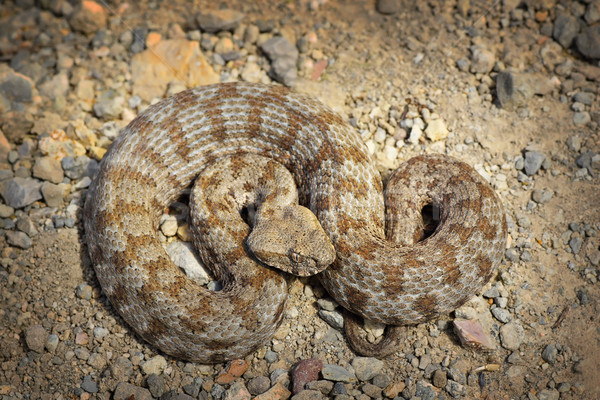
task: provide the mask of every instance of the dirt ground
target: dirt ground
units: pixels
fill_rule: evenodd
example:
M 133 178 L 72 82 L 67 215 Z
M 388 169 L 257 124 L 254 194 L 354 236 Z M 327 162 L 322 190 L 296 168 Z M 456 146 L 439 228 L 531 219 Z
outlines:
M 117 131 L 150 102 L 132 61 L 136 52 L 124 32 L 132 31 L 152 41 L 151 33 L 160 33 L 163 40 L 176 36 L 174 22 L 188 40 L 199 42 L 212 73 L 198 79 L 282 81 L 272 70 L 262 42 L 281 35 L 300 51 L 291 66 L 297 76 L 286 82 L 292 89 L 313 95 L 350 120 L 368 144 L 384 176 L 403 161 L 421 153 L 446 153 L 470 163 L 491 182 L 505 205 L 509 223 L 509 244 L 497 276 L 455 315 L 407 329 L 407 342 L 381 365 L 369 361 L 380 373 L 368 380 L 319 377 L 316 388 L 296 397 L 378 398 L 600 399 L 599 263 L 600 259 L 600 60 L 584 57 L 574 43 L 563 46 L 556 31 L 559 15 L 573 15 L 581 26 L 595 26 L 583 12 L 599 2 L 539 0 L 391 2 L 395 12 L 383 15 L 373 1 L 202 2 L 170 1 L 111 2 L 102 6 L 106 18 L 88 15 L 83 29 L 73 16 L 80 9 L 64 1 L 4 1 L 0 6 L 0 107 L 0 195 L 0 249 L 0 394 L 2 399 L 41 398 L 47 399 L 144 397 L 247 398 L 266 392 L 274 399 L 291 395 L 274 393 L 279 375 L 293 374 L 292 366 L 302 359 L 315 358 L 357 374 L 358 365 L 342 334 L 320 318 L 327 295 L 315 279 L 290 279 L 290 299 L 283 324 L 273 340 L 246 358 L 249 368 L 236 385 L 220 384 L 216 376 L 224 365 L 206 366 L 178 361 L 161 353 L 135 335 L 104 298 L 88 257 L 79 212 L 90 176 L 69 177 L 64 156 L 80 156 L 77 143 L 92 160 L 99 160 Z M 53 204 L 47 191 L 25 206 L 9 206 L 8 181 L 31 176 L 38 182 L 66 188 L 61 200 Z M 495 349 L 484 353 L 462 346 L 452 328 L 453 318 L 467 315 L 479 319 Z M 211 33 L 197 26 L 196 14 L 222 6 L 245 14 L 236 27 Z M 427 125 L 440 118 L 446 127 L 439 136 L 413 128 L 415 123 Z M 162 96 L 190 86 L 191 79 L 164 86 Z M 50 137 L 63 144 L 73 139 L 70 151 L 43 143 Z M 61 160 L 58 166 L 35 167 L 43 156 Z M 501 76 L 510 78 L 512 85 L 500 87 Z M 248 26 L 258 27 L 257 39 L 248 33 Z M 259 377 L 268 377 L 268 383 L 258 389 Z M 56 180 L 50 173 L 66 173 Z

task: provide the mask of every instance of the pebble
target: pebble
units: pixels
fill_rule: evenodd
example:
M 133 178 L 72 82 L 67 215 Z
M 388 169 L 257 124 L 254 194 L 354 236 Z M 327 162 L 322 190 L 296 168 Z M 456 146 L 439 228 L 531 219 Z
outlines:
M 564 48 L 569 48 L 577 35 L 579 31 L 579 24 L 576 18 L 571 15 L 567 14 L 561 14 L 555 19 L 554 24 L 553 35 L 554 39 L 558 41 Z
M 482 325 L 478 321 L 469 319 L 458 319 L 458 318 L 453 321 L 453 328 L 460 341 L 463 346 L 479 350 L 491 350 L 495 348 L 484 331 Z
M 216 9 L 214 10 L 204 9 L 196 16 L 196 21 L 202 30 L 202 31 L 211 33 L 231 30 L 235 29 L 243 19 L 245 15 L 241 12 L 229 9 Z
M 509 311 L 505 309 L 497 307 L 491 310 L 493 316 L 498 320 L 503 323 L 507 323 L 511 321 L 512 317 Z
M 11 69 L 7 69 L 9 70 L 0 74 L 0 98 L 4 98 L 9 103 L 28 103 L 32 101 L 33 97 L 33 82 L 29 77 L 16 73 Z
M 582 104 L 587 105 L 592 105 L 594 100 L 594 93 L 588 92 L 578 92 L 573 96 L 573 100 Z
M 457 398 L 466 396 L 467 394 L 467 389 L 464 385 L 452 380 L 448 380 L 447 384 L 445 388 L 448 393 L 453 397 Z
M 61 164 L 61 162 L 49 156 L 47 156 L 36 159 L 32 172 L 34 177 L 56 184 L 62 182 L 64 177 L 64 173 Z
M 185 393 L 193 398 L 197 398 L 202 389 L 202 384 L 203 386 L 204 380 L 200 377 L 196 377 L 192 382 L 192 383 L 185 385 L 182 387 Z
M 434 373 L 432 381 L 434 386 L 438 387 L 439 388 L 444 388 L 446 385 L 448 381 L 446 372 L 440 369 L 437 369 Z
M 334 386 L 334 383 L 330 381 L 324 380 L 319 380 L 311 382 L 310 382 L 306 385 L 306 389 L 312 390 L 316 390 L 320 392 L 324 395 L 326 395 L 330 394 Z
M 106 28 L 107 24 L 107 13 L 104 7 L 94 1 L 84 0 L 78 6 L 74 8 L 73 12 L 69 18 L 69 23 L 72 29 L 86 34 L 93 33 L 101 29 Z
M 269 378 L 264 376 L 259 376 L 249 380 L 247 387 L 249 392 L 253 395 L 259 395 L 266 392 L 271 387 L 271 382 Z
M 49 351 L 47 352 L 53 353 L 55 352 L 57 347 L 58 347 L 59 341 L 59 337 L 55 334 L 49 334 L 47 338 L 45 344 L 45 348 Z
M 600 25 L 596 25 L 592 26 L 589 26 L 583 29 L 581 33 L 577 36 L 576 41 L 576 46 L 580 53 L 589 58 L 598 60 L 600 57 Z
M 42 199 L 42 195 L 40 190 L 41 184 L 38 180 L 31 178 L 17 177 L 0 182 L 0 194 L 3 198 L 6 204 L 11 207 L 16 209 L 24 207 L 38 200 Z
M 399 0 L 378 0 L 376 6 L 376 10 L 380 13 L 388 15 L 394 14 L 401 10 L 401 4 Z
M 576 125 L 586 125 L 591 122 L 591 118 L 590 114 L 586 111 L 582 111 L 578 112 L 573 113 L 573 123 Z
M 516 321 L 512 321 L 500 327 L 500 336 L 501 342 L 503 347 L 509 350 L 518 350 L 521 345 L 525 339 L 525 332 L 521 324 Z
M 382 394 L 382 388 L 379 387 L 375 385 L 368 383 L 364 383 L 361 388 L 362 392 L 371 398 L 381 398 Z
M 271 68 L 270 73 L 273 78 L 282 83 L 289 86 L 293 84 L 297 77 L 297 71 L 296 66 L 299 55 L 299 52 L 297 48 L 283 36 L 275 36 L 262 44 L 261 49 L 271 61 Z
M 125 98 L 114 90 L 110 89 L 103 92 L 96 100 L 93 106 L 93 110 L 95 115 L 99 118 L 107 120 L 115 119 L 119 117 L 123 109 L 125 102 Z
M 38 353 L 43 353 L 48 335 L 48 333 L 44 327 L 38 324 L 30 326 L 26 329 L 25 334 L 25 341 L 29 349 L 34 351 Z
M 437 394 L 436 390 L 434 386 L 428 382 L 423 380 L 419 380 L 416 385 L 415 396 L 423 400 L 432 400 L 437 399 Z
M 544 189 L 535 189 L 532 193 L 532 200 L 539 204 L 543 204 L 547 203 L 552 199 L 553 195 L 554 194 L 552 190 Z
M 471 60 L 470 71 L 473 73 L 478 73 L 485 74 L 489 73 L 492 69 L 494 65 L 495 61 L 495 56 L 491 51 L 484 47 L 480 45 L 475 45 L 471 47 Z
M 305 389 L 306 384 L 317 380 L 321 371 L 323 368 L 323 363 L 320 359 L 312 358 L 310 359 L 302 360 L 295 364 L 291 371 L 291 377 L 293 385 L 292 388 L 292 393 L 296 394 Z
M 145 375 L 158 374 L 162 373 L 162 371 L 166 368 L 167 364 L 166 360 L 162 355 L 157 355 L 148 360 L 142 364 L 141 363 L 141 368 Z
M 64 197 L 67 192 L 63 186 L 55 184 L 48 182 L 43 182 L 41 186 L 41 192 L 44 202 L 50 207 L 58 207 L 63 204 Z
M 356 376 L 343 367 L 338 365 L 328 364 L 324 364 L 321 373 L 324 379 L 336 382 L 342 382 L 349 383 L 356 382 Z
M 560 397 L 560 393 L 555 389 L 542 389 L 538 394 L 538 399 L 541 400 L 558 400 Z
M 321 392 L 317 390 L 305 390 L 291 397 L 292 400 L 319 400 L 324 399 L 324 398 Z
M 118 379 L 122 379 L 127 378 L 132 375 L 133 371 L 133 364 L 130 359 L 123 356 L 119 356 L 110 366 L 110 372 L 113 378 Z
M 538 172 L 546 158 L 546 157 L 543 153 L 536 151 L 526 151 L 524 159 L 524 168 L 525 172 L 528 176 L 532 176 Z
M 98 386 L 96 382 L 93 379 L 91 375 L 85 375 L 81 384 L 81 388 L 87 392 L 90 393 L 97 393 L 98 391 Z
M 425 130 L 425 134 L 427 138 L 434 142 L 437 141 L 442 140 L 448 137 L 449 132 L 443 120 L 441 119 L 437 119 L 430 122 Z
M 569 246 L 573 254 L 577 254 L 580 252 L 582 244 L 583 244 L 583 240 L 581 237 L 577 236 L 576 237 L 572 237 L 569 241 Z
M 336 329 L 341 331 L 344 326 L 344 319 L 341 313 L 337 311 L 329 311 L 322 309 L 318 311 L 318 315 L 326 322 L 331 326 Z
M 139 400 L 152 400 L 153 398 L 149 390 L 145 388 L 139 387 L 126 382 L 121 382 L 117 385 L 113 395 L 113 400 L 128 400 L 132 399 Z
M 246 387 L 243 381 L 236 381 L 225 391 L 223 399 L 226 400 L 251 400 L 252 396 Z M 194 400 L 191 398 L 190 396 L 190 400 Z
M 0 218 L 7 218 L 13 215 L 14 211 L 14 208 L 4 204 L 0 204 Z
M 363 382 L 369 381 L 378 374 L 380 373 L 384 366 L 384 362 L 373 357 L 356 357 L 350 362 L 353 368 L 357 379 Z
M 7 243 L 11 245 L 22 249 L 26 249 L 30 248 L 33 244 L 32 240 L 26 233 L 17 231 L 6 231 L 6 239 Z
M 98 162 L 84 155 L 76 157 L 68 156 L 64 157 L 61 161 L 61 165 L 65 175 L 69 178 L 73 180 L 77 180 L 83 178 L 84 176 L 91 177 L 95 176 L 99 166 Z
M 552 344 L 548 344 L 544 349 L 542 352 L 542 358 L 547 362 L 553 365 L 556 360 L 558 353 L 558 351 L 556 345 Z

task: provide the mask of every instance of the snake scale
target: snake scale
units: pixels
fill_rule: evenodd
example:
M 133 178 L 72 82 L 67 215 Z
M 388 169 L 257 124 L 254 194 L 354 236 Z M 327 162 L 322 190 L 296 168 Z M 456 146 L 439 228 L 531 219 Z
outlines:
M 226 83 L 190 89 L 150 106 L 119 134 L 102 160 L 101 167 L 90 188 L 84 210 L 84 224 L 90 257 L 103 291 L 119 314 L 140 336 L 164 352 L 180 359 L 212 363 L 241 357 L 259 347 L 273 335 L 282 318 L 287 296 L 286 282 L 278 271 L 260 265 L 239 242 L 250 228 L 229 229 L 238 242 L 233 244 L 217 239 L 221 250 L 199 250 L 204 262 L 212 265 L 213 274 L 225 283 L 222 291 L 211 291 L 192 282 L 172 263 L 156 234 L 161 215 L 208 166 L 239 154 L 254 154 L 277 162 L 289 170 L 298 190 L 298 200 L 312 211 L 335 249 L 335 262 L 317 276 L 328 292 L 344 308 L 367 319 L 391 325 L 412 325 L 451 311 L 465 302 L 492 277 L 500 261 L 506 241 L 506 219 L 499 199 L 487 182 L 466 164 L 446 156 L 421 156 L 410 160 L 393 173 L 384 192 L 382 180 L 359 135 L 342 118 L 316 100 L 281 87 L 247 83 Z M 433 204 L 440 213 L 440 221 L 434 233 L 423 240 L 422 208 Z M 203 217 L 205 224 L 200 233 L 213 228 L 226 230 L 231 221 L 218 220 L 218 214 Z

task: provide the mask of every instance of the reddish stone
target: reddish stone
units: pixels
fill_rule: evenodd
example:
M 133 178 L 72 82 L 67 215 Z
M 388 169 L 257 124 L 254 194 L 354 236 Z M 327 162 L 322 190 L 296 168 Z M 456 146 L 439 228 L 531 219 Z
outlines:
M 323 367 L 323 363 L 320 359 L 312 358 L 310 359 L 302 360 L 295 364 L 291 371 L 291 376 L 293 384 L 292 391 L 294 395 L 305 389 L 305 384 L 318 380 L 319 374 Z

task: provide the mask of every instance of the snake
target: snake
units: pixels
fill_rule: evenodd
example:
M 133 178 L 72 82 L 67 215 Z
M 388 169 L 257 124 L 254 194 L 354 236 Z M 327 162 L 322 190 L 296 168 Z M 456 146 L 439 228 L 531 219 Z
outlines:
M 503 205 L 489 183 L 467 164 L 446 155 L 421 155 L 409 160 L 392 173 L 385 186 L 362 138 L 343 118 L 316 99 L 278 85 L 238 82 L 209 85 L 186 90 L 146 108 L 122 130 L 101 160 L 99 171 L 89 188 L 82 213 L 89 256 L 102 290 L 116 311 L 139 336 L 163 352 L 176 358 L 203 363 L 216 363 L 243 357 L 266 343 L 281 323 L 287 298 L 286 278 L 276 267 L 305 276 L 314 273 L 332 298 L 351 314 L 394 327 L 417 324 L 451 312 L 472 297 L 494 276 L 506 246 L 507 228 Z M 170 205 L 191 193 L 192 213 L 198 212 L 195 242 L 203 262 L 222 283 L 222 290 L 212 290 L 191 280 L 169 259 L 158 233 L 160 218 Z M 426 235 L 422 214 L 427 206 L 439 215 L 434 232 Z M 276 190 L 281 181 L 293 181 L 298 193 Z M 218 192 L 221 184 L 230 188 L 237 182 L 246 188 Z M 248 178 L 256 162 L 262 178 Z M 283 167 L 289 175 L 274 172 L 274 163 Z M 255 216 L 244 218 L 244 211 L 255 207 Z M 262 223 L 275 215 L 285 222 Z M 262 187 L 264 181 L 275 176 L 275 184 Z M 218 173 L 229 169 L 232 179 Z M 296 228 L 305 220 L 309 228 Z M 300 239 L 291 237 L 300 231 Z

